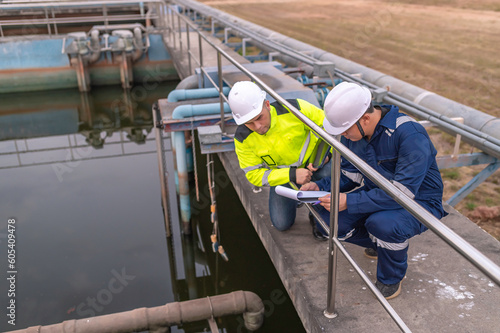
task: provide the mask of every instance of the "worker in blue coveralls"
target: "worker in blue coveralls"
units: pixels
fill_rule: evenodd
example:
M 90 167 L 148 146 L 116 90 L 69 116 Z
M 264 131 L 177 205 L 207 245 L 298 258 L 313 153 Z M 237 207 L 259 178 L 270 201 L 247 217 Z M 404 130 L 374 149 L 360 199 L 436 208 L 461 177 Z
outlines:
M 354 83 L 343 82 L 335 87 L 327 96 L 324 108 L 325 112 L 324 129 L 332 135 L 343 135 L 341 142 L 404 193 L 438 218 L 446 215 L 442 205 L 443 185 L 436 161 L 436 151 L 424 127 L 410 117 L 400 112 L 397 106 L 391 105 L 373 106 L 371 93 L 368 89 Z M 392 299 L 401 293 L 401 281 L 405 276 L 407 268 L 407 254 L 410 238 L 423 232 L 428 229 L 369 179 L 362 174 L 346 159 L 342 158 L 339 203 L 339 239 L 365 247 L 365 255 L 376 260 L 378 256 L 376 285 L 386 299 Z M 301 190 L 321 190 L 330 191 L 331 177 L 326 177 L 319 181 L 302 185 Z M 329 223 L 330 195 L 320 198 L 321 205 L 318 209 L 323 219 Z

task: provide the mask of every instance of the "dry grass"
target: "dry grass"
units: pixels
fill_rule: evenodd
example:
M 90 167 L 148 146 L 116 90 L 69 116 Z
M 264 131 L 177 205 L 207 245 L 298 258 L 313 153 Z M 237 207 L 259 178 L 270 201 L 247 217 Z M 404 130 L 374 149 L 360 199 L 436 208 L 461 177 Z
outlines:
M 385 0 L 372 1 L 359 0 L 347 1 L 319 0 L 304 1 L 298 0 L 252 1 L 234 0 L 200 1 L 239 17 L 362 64 L 500 118 L 500 2 L 496 0 Z M 500 239 L 500 216 L 496 215 L 500 209 L 500 170 L 492 176 L 455 208 L 471 218 L 494 236 Z M 442 171 L 445 186 L 445 200 L 450 197 L 485 166 Z M 453 140 L 439 134 L 431 134 L 440 154 L 449 154 L 453 148 Z M 462 144 L 462 152 L 471 152 L 471 147 Z
M 416 5 L 414 1 L 301 1 L 295 0 L 283 1 L 228 1 L 201 1 L 229 13 L 388 74 L 498 117 L 500 112 L 500 12 L 486 9 L 493 8 L 500 10 L 499 1 L 417 1 L 428 5 Z

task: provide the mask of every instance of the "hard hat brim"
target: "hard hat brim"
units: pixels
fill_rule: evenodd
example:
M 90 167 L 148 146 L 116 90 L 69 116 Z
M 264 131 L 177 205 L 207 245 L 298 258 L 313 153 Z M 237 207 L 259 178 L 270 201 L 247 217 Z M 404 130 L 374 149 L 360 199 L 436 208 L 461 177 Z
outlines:
M 330 123 L 325 116 L 325 118 L 323 122 L 323 127 L 325 131 L 331 135 L 339 135 L 343 133 L 352 126 L 351 124 L 343 127 L 335 127 L 330 124 Z

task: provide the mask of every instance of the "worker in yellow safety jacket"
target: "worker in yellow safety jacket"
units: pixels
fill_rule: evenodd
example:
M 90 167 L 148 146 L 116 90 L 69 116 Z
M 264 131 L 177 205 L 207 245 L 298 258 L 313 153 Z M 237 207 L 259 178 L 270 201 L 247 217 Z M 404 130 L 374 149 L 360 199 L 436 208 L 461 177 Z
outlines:
M 296 215 L 297 201 L 276 194 L 274 186 L 281 185 L 290 187 L 289 181 L 300 185 L 330 175 L 329 146 L 320 139 L 303 123 L 285 107 L 276 102 L 271 104 L 266 98 L 266 93 L 259 88 L 256 84 L 248 81 L 240 81 L 235 84 L 229 93 L 228 100 L 234 119 L 238 127 L 235 134 L 234 143 L 240 166 L 244 171 L 247 178 L 253 185 L 261 187 L 270 186 L 269 205 L 271 221 L 274 227 L 281 231 L 289 229 L 294 223 Z M 292 99 L 287 101 L 319 126 L 323 125 L 324 115 L 323 110 L 301 99 Z M 316 224 L 313 224 L 313 235 L 323 240 L 322 234 L 316 230 Z

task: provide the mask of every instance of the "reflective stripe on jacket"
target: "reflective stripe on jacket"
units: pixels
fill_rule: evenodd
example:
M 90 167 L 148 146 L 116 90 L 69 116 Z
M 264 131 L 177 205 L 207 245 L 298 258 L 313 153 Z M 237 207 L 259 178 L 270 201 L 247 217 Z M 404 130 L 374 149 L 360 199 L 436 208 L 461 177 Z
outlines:
M 436 161 L 436 150 L 423 126 L 418 123 L 412 118 L 400 112 L 397 106 L 383 104 L 382 109 L 385 115 L 376 126 L 374 133 L 369 141 L 364 138 L 355 142 L 342 137 L 341 142 L 363 160 L 402 191 L 407 196 L 417 201 L 424 201 L 444 213 L 442 206 L 443 185 Z M 401 206 L 370 180 L 362 174 L 349 162 L 342 157 L 340 187 L 340 192 L 347 192 L 361 185 L 362 187 L 352 192 L 347 194 L 347 208 L 349 213 L 369 213 L 384 210 L 397 209 Z M 325 177 L 317 183 L 320 189 L 330 191 L 330 177 Z
M 238 157 L 240 168 L 244 170 L 247 178 L 251 183 L 257 186 L 275 186 L 284 184 L 290 181 L 290 167 L 304 167 L 308 162 L 319 140 L 313 132 L 287 109 L 280 104 L 276 102 L 270 105 L 271 124 L 267 133 L 263 135 L 253 132 L 244 125 L 240 125 L 235 134 L 235 150 Z M 321 127 L 325 116 L 323 110 L 301 99 L 287 100 L 302 113 Z

